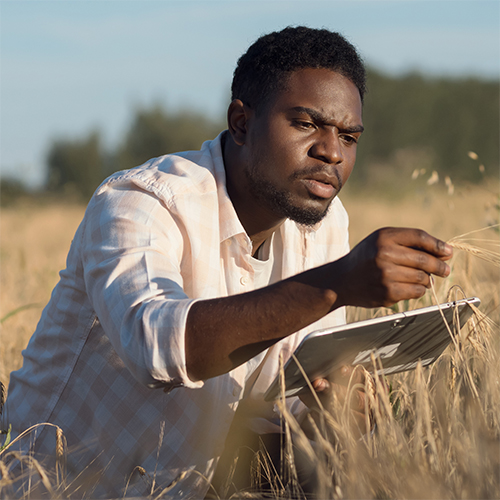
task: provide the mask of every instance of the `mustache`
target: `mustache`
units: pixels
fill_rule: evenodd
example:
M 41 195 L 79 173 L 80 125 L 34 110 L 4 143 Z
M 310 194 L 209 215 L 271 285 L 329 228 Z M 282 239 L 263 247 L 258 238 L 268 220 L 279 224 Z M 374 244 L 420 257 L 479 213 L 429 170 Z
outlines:
M 310 176 L 311 175 L 319 173 L 327 173 L 332 176 L 332 174 L 336 177 L 338 184 L 338 190 L 339 192 L 343 185 L 342 180 L 337 168 L 333 167 L 332 170 L 328 169 L 320 165 L 316 165 L 318 166 L 308 167 L 300 170 L 293 173 L 290 177 L 291 180 L 294 180 Z

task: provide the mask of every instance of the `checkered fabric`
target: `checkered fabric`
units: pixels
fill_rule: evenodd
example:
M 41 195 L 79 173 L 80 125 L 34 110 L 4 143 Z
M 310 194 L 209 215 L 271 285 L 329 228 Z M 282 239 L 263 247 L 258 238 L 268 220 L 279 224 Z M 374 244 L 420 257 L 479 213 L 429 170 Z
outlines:
M 15 436 L 35 423 L 49 422 L 62 427 L 69 447 L 66 466 L 70 483 L 79 490 L 74 496 L 106 497 L 143 496 L 167 487 L 163 495 L 174 498 L 203 498 L 208 488 L 248 375 L 246 364 L 220 377 L 193 383 L 186 374 L 184 336 L 186 319 L 193 301 L 236 294 L 253 289 L 253 269 L 250 263 L 252 245 L 236 214 L 225 187 L 225 177 L 220 137 L 203 145 L 201 150 L 156 158 L 135 169 L 114 174 L 98 188 L 74 237 L 65 268 L 25 352 L 23 368 L 12 374 L 8 398 L 3 414 L 4 424 L 12 423 Z M 282 279 L 340 257 L 348 251 L 347 214 L 337 198 L 323 222 L 309 229 L 287 220 L 273 237 Z M 277 374 L 280 351 L 286 360 L 304 336 L 312 330 L 346 322 L 344 310 L 338 310 L 273 346 L 266 355 L 251 396 L 259 398 Z M 55 429 L 42 426 L 17 445 L 26 450 L 30 447 L 39 457 L 55 455 Z

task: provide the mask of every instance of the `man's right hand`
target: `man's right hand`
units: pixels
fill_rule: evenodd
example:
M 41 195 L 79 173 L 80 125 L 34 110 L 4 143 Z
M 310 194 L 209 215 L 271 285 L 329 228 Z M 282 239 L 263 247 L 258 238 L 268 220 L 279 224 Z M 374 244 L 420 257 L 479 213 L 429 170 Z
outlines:
M 336 276 L 334 288 L 337 295 L 336 307 L 340 305 L 348 305 L 368 307 L 390 306 L 401 300 L 422 297 L 431 284 L 431 274 L 443 277 L 449 276 L 450 268 L 444 261 L 452 258 L 452 248 L 444 242 L 435 238 L 422 230 L 399 228 L 385 228 L 376 231 L 363 240 L 347 256 L 332 264 L 341 274 Z

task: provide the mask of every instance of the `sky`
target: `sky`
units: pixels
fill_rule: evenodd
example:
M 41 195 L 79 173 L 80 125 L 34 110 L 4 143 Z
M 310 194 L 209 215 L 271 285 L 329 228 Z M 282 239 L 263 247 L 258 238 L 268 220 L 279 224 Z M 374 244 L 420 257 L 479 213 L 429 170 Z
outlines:
M 137 108 L 159 103 L 172 110 L 187 108 L 218 118 L 225 114 L 232 74 L 238 57 L 261 35 L 294 24 L 338 31 L 357 47 L 367 64 L 387 73 L 397 75 L 416 70 L 429 75 L 498 79 L 500 72 L 500 0 L 264 0 L 0 0 L 0 177 L 19 179 L 29 186 L 36 187 L 44 183 L 46 156 L 53 140 L 83 138 L 93 130 L 99 130 L 111 151 L 123 137 Z

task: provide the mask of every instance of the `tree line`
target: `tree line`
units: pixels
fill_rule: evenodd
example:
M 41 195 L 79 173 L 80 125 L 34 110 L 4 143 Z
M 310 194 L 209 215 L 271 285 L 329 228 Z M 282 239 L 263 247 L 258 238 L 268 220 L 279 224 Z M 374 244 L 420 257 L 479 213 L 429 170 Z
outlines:
M 484 171 L 477 168 L 467 153 L 472 151 L 478 154 L 483 165 L 487 165 L 490 173 L 498 172 L 499 156 L 500 118 L 499 82 L 473 78 L 459 79 L 428 77 L 416 73 L 397 77 L 386 75 L 372 69 L 368 73 L 368 92 L 365 98 L 363 117 L 365 129 L 358 148 L 358 159 L 352 181 L 361 185 L 371 183 L 379 168 L 391 168 L 394 173 L 407 174 L 409 169 L 418 168 L 438 171 L 453 178 L 475 182 L 482 178 Z M 153 157 L 174 152 L 199 148 L 204 140 L 214 138 L 225 126 L 224 120 L 214 120 L 189 110 L 169 111 L 159 104 L 137 110 L 123 139 L 113 152 L 105 150 L 100 132 L 93 131 L 78 139 L 61 138 L 51 143 L 46 160 L 47 173 L 45 191 L 59 194 L 64 193 L 72 197 L 87 201 L 101 181 L 115 171 L 135 167 Z M 19 183 L 2 180 L 2 195 L 9 195 L 9 187 L 17 193 L 22 190 Z
M 372 70 L 369 74 L 369 89 L 364 108 L 364 120 L 365 130 L 360 145 L 356 167 L 361 183 L 374 164 L 391 163 L 398 169 L 397 163 L 405 163 L 404 155 L 406 151 L 406 161 L 413 159 L 412 168 L 420 163 L 422 167 L 438 171 L 455 179 L 477 182 L 483 178 L 483 173 L 467 154 L 471 151 L 478 155 L 481 163 L 487 166 L 489 175 L 498 175 L 500 131 L 500 92 L 499 81 L 486 81 L 475 78 L 458 79 L 427 77 L 414 73 L 397 78 L 388 76 Z
M 100 133 L 93 131 L 81 139 L 71 140 L 60 139 L 52 144 L 47 157 L 47 174 L 46 189 L 51 192 L 63 192 L 86 199 L 90 198 L 95 189 L 104 179 L 115 171 L 127 169 L 140 165 L 151 158 L 178 151 L 198 149 L 205 140 L 215 137 L 224 127 L 222 122 L 218 123 L 189 110 L 173 112 L 167 112 L 159 103 L 148 108 L 138 110 L 124 138 L 115 151 L 107 152 L 103 147 Z

